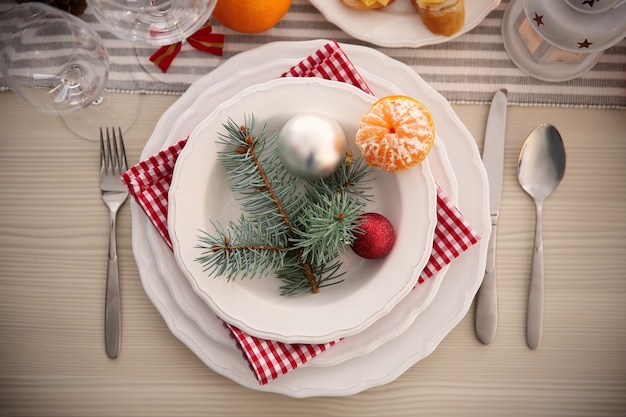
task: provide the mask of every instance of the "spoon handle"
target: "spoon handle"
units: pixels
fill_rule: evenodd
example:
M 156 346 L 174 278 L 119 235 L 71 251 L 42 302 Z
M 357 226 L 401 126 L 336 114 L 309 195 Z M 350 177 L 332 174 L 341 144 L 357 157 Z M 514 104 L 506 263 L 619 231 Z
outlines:
M 534 242 L 528 299 L 527 322 L 527 344 L 532 349 L 536 349 L 539 345 L 541 340 L 543 323 L 544 285 L 543 254 L 542 223 L 542 206 L 541 202 L 537 202 L 536 207 L 536 218 Z

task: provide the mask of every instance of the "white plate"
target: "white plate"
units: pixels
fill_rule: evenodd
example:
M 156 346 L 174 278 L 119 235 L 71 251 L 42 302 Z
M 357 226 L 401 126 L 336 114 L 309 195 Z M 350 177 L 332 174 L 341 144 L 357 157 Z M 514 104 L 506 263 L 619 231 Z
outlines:
M 426 28 L 415 8 L 409 0 L 397 0 L 391 5 L 381 9 L 360 11 L 352 9 L 345 5 L 339 0 L 309 0 L 322 13 L 327 20 L 355 38 L 383 47 L 420 47 L 426 45 L 443 43 L 455 38 L 473 29 L 493 10 L 500 4 L 500 0 L 465 0 L 465 24 L 460 31 L 449 37 L 434 34 Z
M 437 219 L 435 184 L 427 161 L 409 170 L 393 173 L 375 169 L 370 191 L 374 200 L 366 204 L 365 211 L 382 213 L 394 224 L 396 235 L 393 251 L 378 260 L 365 260 L 349 250 L 339 256 L 345 276 L 340 284 L 322 288 L 318 294 L 306 294 L 292 297 L 279 295 L 281 282 L 274 275 L 229 281 L 224 277 L 210 276 L 198 259 L 205 251 L 198 247 L 200 230 L 215 234 L 212 222 L 225 225 L 238 219 L 241 214 L 239 197 L 232 193 L 226 181 L 224 168 L 216 160 L 217 153 L 225 148 L 218 144 L 218 132 L 225 132 L 224 125 L 229 119 L 241 124 L 245 115 L 255 115 L 260 123 L 269 123 L 266 133 L 270 136 L 279 131 L 285 123 L 295 115 L 314 112 L 328 115 L 338 122 L 348 138 L 348 147 L 356 156 L 360 152 L 353 140 L 361 118 L 377 99 L 350 84 L 309 77 L 305 78 L 280 78 L 249 87 L 221 105 L 194 130 L 177 160 L 169 193 L 168 227 L 177 262 L 197 292 L 220 318 L 253 336 L 289 343 L 323 343 L 354 335 L 364 330 L 386 314 L 411 291 L 429 258 Z
M 421 97 L 436 119 L 446 120 L 438 130 L 445 143 L 459 183 L 459 206 L 467 220 L 483 238 L 452 263 L 439 290 L 429 306 L 418 316 L 404 333 L 370 353 L 328 368 L 312 367 L 301 367 L 265 385 L 260 385 L 239 353 L 217 342 L 204 333 L 201 328 L 180 309 L 158 272 L 151 252 L 147 232 L 149 221 L 135 203 L 131 204 L 133 220 L 133 248 L 136 256 L 141 279 L 146 292 L 165 320 L 173 334 L 187 346 L 211 369 L 251 389 L 297 397 L 328 396 L 346 396 L 391 382 L 416 363 L 430 354 L 444 338 L 465 316 L 481 283 L 485 266 L 487 243 L 490 232 L 490 224 L 486 173 L 473 138 L 446 100 L 423 81 L 411 68 L 376 51 L 365 47 L 343 44 L 342 48 L 347 52 L 354 64 L 378 75 L 388 77 L 408 95 Z M 226 62 L 202 79 L 210 85 L 228 79 L 239 68 L 256 66 L 274 59 L 295 62 L 323 45 L 325 40 L 301 42 L 277 42 L 239 54 Z M 171 131 L 181 107 L 189 106 L 206 86 L 201 83 L 194 83 L 172 108 L 165 112 L 157 124 L 142 153 L 142 158 L 147 158 L 181 137 L 179 132 Z M 379 96 L 386 91 L 376 91 Z M 268 74 L 275 77 L 281 74 Z
M 368 353 L 402 333 L 430 303 L 434 297 L 449 266 L 445 266 L 433 277 L 427 280 L 403 299 L 389 314 L 378 320 L 366 330 L 345 339 L 331 349 L 307 362 L 304 366 L 330 366 L 344 361 L 356 356 Z M 241 87 L 241 80 L 245 79 L 247 83 L 256 84 L 267 81 L 271 74 L 279 74 L 286 68 L 298 62 L 294 57 L 289 63 L 284 60 L 273 60 L 269 63 L 249 67 L 244 70 L 238 70 L 234 75 L 219 83 L 213 83 L 209 77 L 203 77 L 194 83 L 194 90 L 190 94 L 196 95 L 192 104 L 187 102 L 187 98 L 182 98 L 172 105 L 164 119 L 171 119 L 173 123 L 166 145 L 177 138 L 188 136 L 191 126 L 197 126 L 211 111 L 215 106 L 229 98 Z M 160 275 L 165 282 L 177 303 L 186 315 L 194 320 L 201 329 L 214 340 L 236 349 L 233 339 L 221 321 L 203 300 L 191 287 L 187 279 L 179 269 L 172 252 L 154 228 L 149 228 L 148 232 Z M 456 205 L 458 186 L 442 140 L 436 140 L 432 150 L 428 157 L 430 167 L 437 183 Z M 392 83 L 359 67 L 358 72 L 366 79 L 371 91 L 384 91 L 389 94 L 402 94 L 401 90 Z

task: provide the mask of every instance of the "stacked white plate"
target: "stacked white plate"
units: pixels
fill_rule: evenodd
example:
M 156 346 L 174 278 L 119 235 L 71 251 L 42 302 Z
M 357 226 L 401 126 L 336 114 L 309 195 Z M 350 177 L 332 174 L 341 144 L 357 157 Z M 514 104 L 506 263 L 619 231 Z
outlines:
M 229 320 L 233 311 L 221 309 L 225 304 L 210 297 L 213 289 L 194 280 L 180 253 L 177 260 L 138 206 L 132 202 L 133 228 L 133 247 L 144 289 L 174 334 L 213 370 L 249 388 L 297 397 L 350 395 L 392 381 L 417 362 L 427 356 L 466 314 L 482 279 L 490 227 L 486 175 L 474 140 L 445 99 L 425 83 L 412 69 L 370 48 L 341 44 L 343 48 L 377 97 L 401 93 L 417 98 L 428 106 L 436 121 L 438 136 L 435 147 L 429 156 L 424 178 L 432 177 L 460 209 L 466 219 L 483 239 L 433 277 L 411 292 L 401 280 L 396 292 L 388 297 L 392 302 L 378 307 L 361 317 L 354 318 L 343 335 L 345 339 L 306 364 L 264 385 L 260 385 L 220 321 Z M 252 85 L 267 84 L 328 41 L 317 41 L 273 43 L 235 56 L 198 81 L 162 116 L 141 155 L 142 160 L 191 134 L 213 126 L 210 116 L 214 109 Z M 312 328 L 292 338 L 294 329 L 266 329 L 267 322 L 252 324 L 248 317 L 238 323 L 253 335 L 272 336 L 279 340 L 315 342 L 337 337 L 338 333 Z M 255 295 L 249 300 L 254 303 L 271 299 L 260 300 L 256 291 L 242 291 Z

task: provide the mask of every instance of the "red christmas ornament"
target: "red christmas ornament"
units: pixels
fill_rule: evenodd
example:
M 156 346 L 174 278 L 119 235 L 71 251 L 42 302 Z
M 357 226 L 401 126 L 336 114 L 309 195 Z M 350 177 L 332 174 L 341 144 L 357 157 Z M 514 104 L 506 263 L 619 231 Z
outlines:
M 356 239 L 351 246 L 352 250 L 358 255 L 367 259 L 374 259 L 382 257 L 388 254 L 391 250 L 395 241 L 395 232 L 392 224 L 386 217 L 380 214 L 371 212 L 365 213 L 361 216 L 362 222 L 359 228 L 364 232 L 357 235 Z

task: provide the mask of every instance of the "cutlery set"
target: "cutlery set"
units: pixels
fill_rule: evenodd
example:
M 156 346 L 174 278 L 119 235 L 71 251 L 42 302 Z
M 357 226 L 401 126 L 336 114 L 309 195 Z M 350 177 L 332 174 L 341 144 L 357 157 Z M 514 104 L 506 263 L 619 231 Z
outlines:
M 527 343 L 530 349 L 537 349 L 541 341 L 543 317 L 543 281 L 542 205 L 545 199 L 557 188 L 564 176 L 566 160 L 564 145 L 558 130 L 554 126 L 543 123 L 538 126 L 530 133 L 521 150 L 518 162 L 518 176 L 521 187 L 535 200 L 536 210 L 536 224 L 528 298 L 527 319 Z M 496 240 L 503 176 L 505 130 L 507 103 L 507 89 L 499 89 L 493 98 L 488 117 L 482 157 L 488 175 L 489 193 L 489 206 L 492 226 L 487 255 L 484 278 L 476 298 L 476 307 L 475 326 L 478 339 L 484 344 L 490 344 L 494 339 L 497 331 L 498 317 L 498 302 L 496 278 Z
M 434 350 L 443 338 L 466 315 L 476 297 L 476 335 L 484 345 L 494 342 L 498 324 L 496 249 L 499 212 L 503 185 L 505 136 L 508 101 L 506 88 L 495 92 L 489 114 L 481 157 L 474 138 L 462 128 L 462 122 L 453 117 L 446 99 L 427 94 L 431 88 L 408 67 L 396 65 L 379 76 L 378 67 L 391 59 L 366 48 L 322 40 L 269 46 L 244 53 L 198 81 L 163 115 L 154 134 L 148 140 L 137 165 L 127 167 L 121 128 L 101 128 L 101 194 L 111 213 L 104 330 L 107 355 L 112 359 L 120 356 L 120 300 L 115 237 L 115 215 L 130 193 L 132 197 L 133 250 L 144 289 L 174 335 L 190 348 L 209 368 L 249 388 L 297 397 L 317 395 L 349 395 L 390 381 Z M 214 145 L 201 130 L 216 131 L 220 117 L 235 117 L 247 108 L 260 108 L 271 102 L 274 113 L 264 109 L 264 118 L 282 117 L 295 111 L 286 96 L 308 96 L 309 102 L 338 105 L 331 114 L 345 114 L 344 108 L 357 108 L 351 100 L 375 100 L 363 92 L 353 96 L 347 86 L 339 87 L 325 80 L 314 81 L 298 72 L 300 63 L 323 52 L 328 58 L 316 65 L 322 69 L 339 65 L 350 73 L 365 74 L 365 78 L 381 97 L 401 90 L 414 97 L 422 97 L 440 122 L 438 147 L 428 161 L 432 176 L 438 180 L 437 205 L 448 201 L 468 227 L 467 241 L 478 249 L 459 257 L 432 279 L 428 275 L 389 312 L 372 324 L 338 340 L 332 328 L 303 340 L 301 320 L 296 328 L 276 329 L 274 321 L 257 320 L 260 305 L 268 312 L 284 311 L 286 303 L 258 290 L 248 298 L 237 296 L 234 303 L 222 294 L 247 291 L 243 284 L 224 286 L 213 281 L 205 282 L 203 273 L 190 269 L 192 252 L 186 253 L 196 240 L 197 224 L 206 224 L 208 207 L 199 208 L 198 219 L 187 224 L 190 204 L 186 204 L 184 190 L 193 185 L 223 195 L 224 184 L 214 181 L 211 170 L 201 174 L 190 155 L 208 155 L 197 147 Z M 540 344 L 542 316 L 541 203 L 557 186 L 564 173 L 564 151 L 556 129 L 544 125 L 530 136 L 519 161 L 520 184 L 538 201 L 536 249 L 528 312 L 528 346 L 534 349 Z M 227 78 L 241 61 L 249 64 L 246 80 Z M 291 59 L 295 63 L 290 69 L 281 62 L 265 64 L 266 56 Z M 454 248 L 439 243 L 450 234 L 441 230 L 433 247 Z M 282 71 L 292 75 L 290 82 L 279 81 L 272 75 Z M 278 345 L 290 354 L 278 357 L 268 354 Z M 206 93 L 218 81 L 222 87 L 213 94 Z M 176 207 L 185 207 L 184 218 L 176 215 Z M 194 181 L 182 181 L 185 173 L 193 173 Z M 359 382 L 366 371 L 370 382 L 364 385 Z M 368 300 L 382 297 L 378 292 Z M 303 346 L 304 357 L 296 346 Z M 359 112 L 348 119 L 358 119 Z M 340 105 L 346 100 L 352 105 Z

